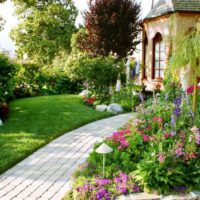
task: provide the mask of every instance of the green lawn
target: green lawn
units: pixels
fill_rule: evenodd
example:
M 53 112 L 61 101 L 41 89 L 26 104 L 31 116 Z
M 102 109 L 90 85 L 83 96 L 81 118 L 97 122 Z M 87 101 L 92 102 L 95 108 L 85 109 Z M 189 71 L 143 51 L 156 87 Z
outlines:
M 97 112 L 93 109 L 88 107 L 83 104 L 81 97 L 74 95 L 57 95 L 55 96 L 49 96 L 28 98 L 12 101 L 10 104 L 10 114 L 9 118 L 6 122 L 3 127 L 0 127 L 0 173 L 1 173 L 8 169 L 18 162 L 26 157 L 39 148 L 55 138 L 71 130 L 81 126 L 92 121 L 110 116 L 111 114 L 104 112 Z

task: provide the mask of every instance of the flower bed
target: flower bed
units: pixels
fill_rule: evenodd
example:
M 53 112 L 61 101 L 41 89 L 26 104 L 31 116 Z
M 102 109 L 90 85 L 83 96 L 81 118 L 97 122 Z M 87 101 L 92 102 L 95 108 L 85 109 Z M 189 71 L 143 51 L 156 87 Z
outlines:
M 180 95 L 171 102 L 165 100 L 159 101 L 157 100 L 149 101 L 139 107 L 137 117 L 130 121 L 121 129 L 116 132 L 110 137 L 102 141 L 113 148 L 113 152 L 106 156 L 106 179 L 102 179 L 102 156 L 96 153 L 95 149 L 99 147 L 101 143 L 96 144 L 87 161 L 74 175 L 73 187 L 68 196 L 69 199 L 113 199 L 119 195 L 142 191 L 151 192 L 155 192 L 159 194 L 168 194 L 172 193 L 179 194 L 187 193 L 192 190 L 200 190 L 200 131 L 198 127 L 200 126 L 199 118 L 194 119 L 190 104 L 191 96 Z

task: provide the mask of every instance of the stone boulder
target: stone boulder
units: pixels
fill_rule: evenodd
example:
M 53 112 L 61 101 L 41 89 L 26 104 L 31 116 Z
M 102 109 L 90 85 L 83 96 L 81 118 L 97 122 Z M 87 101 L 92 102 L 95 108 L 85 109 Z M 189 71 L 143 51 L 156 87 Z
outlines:
M 114 104 L 110 104 L 107 108 L 107 111 L 113 113 L 113 114 L 117 114 L 123 112 L 123 110 L 122 106 L 116 103 L 112 103 Z
M 88 96 L 89 95 L 89 91 L 90 90 L 86 89 L 84 90 L 80 93 L 78 94 L 81 96 Z
M 96 107 L 96 111 L 98 111 L 102 112 L 107 110 L 107 105 L 97 105 Z

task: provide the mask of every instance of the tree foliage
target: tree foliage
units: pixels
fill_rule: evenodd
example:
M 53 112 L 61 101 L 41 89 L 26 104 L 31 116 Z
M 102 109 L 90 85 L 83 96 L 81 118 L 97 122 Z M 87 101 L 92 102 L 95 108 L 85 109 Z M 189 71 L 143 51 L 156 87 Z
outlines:
M 178 35 L 176 39 L 176 47 L 173 52 L 173 57 L 172 55 L 171 63 L 175 70 L 188 67 L 188 64 L 190 67 L 190 73 L 188 73 L 188 77 L 189 75 L 193 80 L 194 87 L 193 102 L 193 111 L 195 115 L 196 109 L 197 89 L 197 78 L 200 74 L 200 22 L 195 29 L 191 30 L 187 33 L 183 33 Z
M 1 15 L 0 16 L 0 31 L 4 30 L 3 29 L 3 25 L 4 27 L 5 22 Z M 7 0 L 0 0 L 0 3 L 3 3 Z
M 33 0 L 14 0 L 15 5 L 16 9 L 16 14 L 18 15 L 20 22 L 18 26 L 12 30 L 11 34 L 12 38 L 15 42 L 17 47 L 17 53 L 20 58 L 26 53 L 28 56 L 28 58 L 38 63 L 47 64 L 51 63 L 54 58 L 58 52 L 63 51 L 70 51 L 70 44 L 71 36 L 75 29 L 75 20 L 77 15 L 77 11 L 72 0 Z
M 139 21 L 140 5 L 134 1 L 130 0 L 90 0 L 88 4 L 90 9 L 84 13 L 86 32 L 80 33 L 79 38 L 79 45 L 81 48 L 94 55 L 100 55 L 107 56 L 110 52 L 117 53 L 119 58 L 124 58 L 131 49 L 135 50 L 136 44 L 138 44 L 137 37 L 140 29 L 139 26 Z

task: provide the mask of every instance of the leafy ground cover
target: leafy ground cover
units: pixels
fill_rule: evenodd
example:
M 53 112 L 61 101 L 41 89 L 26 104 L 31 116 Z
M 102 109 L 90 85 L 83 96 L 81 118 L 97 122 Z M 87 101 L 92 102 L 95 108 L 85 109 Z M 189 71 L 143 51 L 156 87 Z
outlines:
M 81 126 L 92 121 L 102 118 L 107 117 L 112 115 L 106 112 L 97 112 L 93 109 L 83 104 L 82 98 L 76 95 L 57 95 L 53 96 L 48 96 L 28 98 L 23 99 L 15 100 L 10 103 L 10 113 L 9 117 L 4 126 L 0 127 L 0 174 L 21 160 L 29 155 L 37 149 L 46 144 L 50 141 L 59 136 L 71 130 Z
M 66 195 L 66 199 L 105 199 L 109 200 L 114 199 L 119 195 L 142 191 L 151 192 L 156 192 L 160 194 L 167 194 L 174 193 L 183 194 L 195 190 L 200 190 L 200 139 L 199 102 L 198 105 L 198 111 L 195 119 L 191 108 L 192 96 L 192 87 L 188 87 L 187 93 L 183 93 L 177 84 L 178 89 L 176 90 L 175 95 L 165 94 L 143 103 L 138 108 L 137 118 L 130 121 L 122 128 L 120 129 L 111 136 L 103 141 L 113 149 L 112 153 L 106 155 L 106 170 L 105 177 L 102 177 L 102 155 L 97 154 L 95 150 L 103 143 L 97 143 L 86 162 L 75 172 L 72 190 Z M 171 96 L 176 96 L 170 100 Z M 200 94 L 197 98 L 200 99 Z

